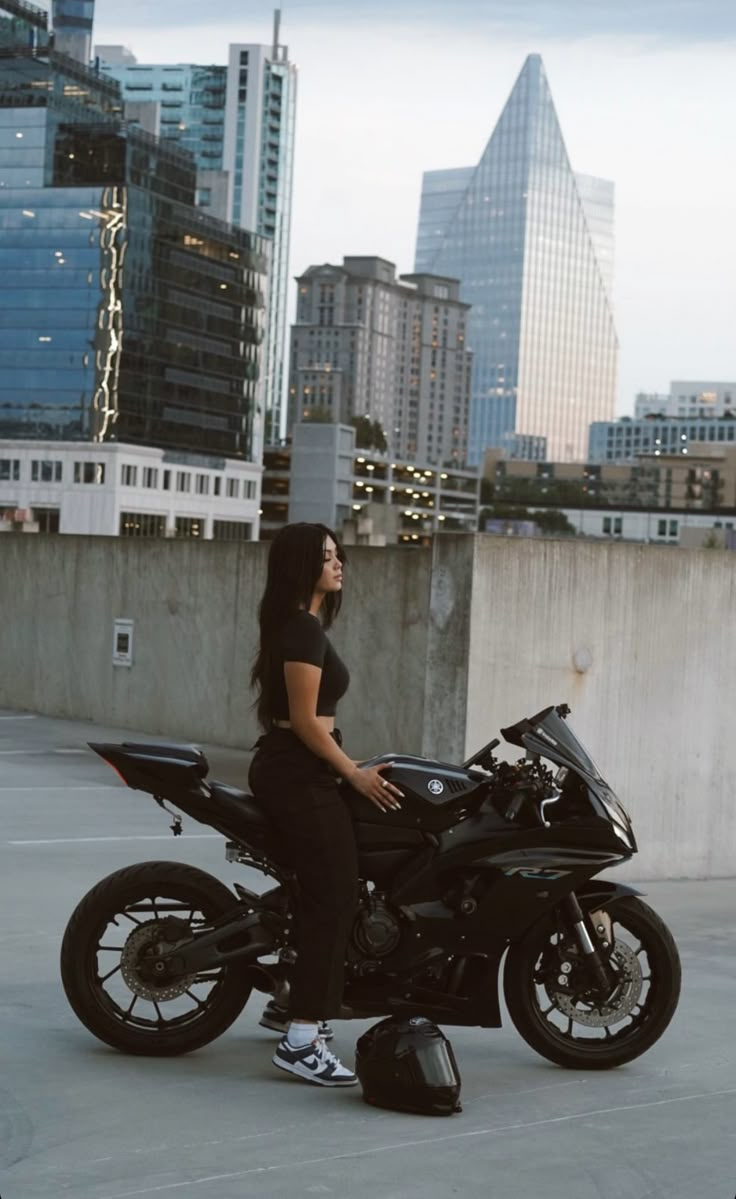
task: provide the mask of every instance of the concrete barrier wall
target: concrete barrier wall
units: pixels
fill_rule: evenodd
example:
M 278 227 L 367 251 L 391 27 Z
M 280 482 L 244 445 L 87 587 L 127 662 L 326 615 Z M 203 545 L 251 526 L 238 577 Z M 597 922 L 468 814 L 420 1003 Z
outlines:
M 344 607 L 331 637 L 350 667 L 353 683 L 339 714 L 348 752 L 358 758 L 396 749 L 459 761 L 509 724 L 552 703 L 569 702 L 573 726 L 633 814 L 642 854 L 624 873 L 641 877 L 707 877 L 736 875 L 736 754 L 732 698 L 736 673 L 736 574 L 733 556 L 727 552 L 447 535 L 436 539 L 433 553 L 351 548 Z M 258 736 L 247 681 L 257 638 L 256 609 L 264 581 L 267 545 L 5 535 L 0 538 L 0 706 L 136 729 L 167 737 L 247 748 Z M 113 619 L 128 618 L 135 622 L 133 667 L 112 666 Z
M 466 745 L 469 753 L 504 725 L 566 700 L 572 709 L 571 724 L 633 816 L 641 854 L 620 874 L 648 878 L 732 876 L 736 874 L 736 738 L 734 734 L 734 683 L 736 679 L 736 564 L 729 552 L 676 550 L 660 547 L 478 537 L 467 572 L 473 579 Z
M 257 607 L 263 587 L 268 547 L 264 544 L 231 545 L 189 541 L 143 541 L 65 536 L 61 537 L 0 536 L 0 706 L 142 730 L 153 734 L 246 748 L 258 737 L 248 678 L 257 643 Z M 431 563 L 429 554 L 351 548 L 343 610 L 330 636 L 350 667 L 354 682 L 339 712 L 348 750 L 357 758 L 398 749 L 419 753 L 423 743 Z M 134 620 L 134 663 L 130 668 L 112 664 L 114 618 Z

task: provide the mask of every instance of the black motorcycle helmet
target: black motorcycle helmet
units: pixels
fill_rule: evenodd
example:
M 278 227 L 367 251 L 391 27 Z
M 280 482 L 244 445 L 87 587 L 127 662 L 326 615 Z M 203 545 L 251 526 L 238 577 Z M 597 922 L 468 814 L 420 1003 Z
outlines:
M 435 1023 L 423 1017 L 397 1018 L 391 1017 L 375 1025 L 359 1038 L 356 1049 L 356 1073 L 362 1085 L 364 1101 L 377 1106 L 424 1115 L 449 1115 L 462 1110 L 459 1100 L 461 1081 L 451 1044 Z

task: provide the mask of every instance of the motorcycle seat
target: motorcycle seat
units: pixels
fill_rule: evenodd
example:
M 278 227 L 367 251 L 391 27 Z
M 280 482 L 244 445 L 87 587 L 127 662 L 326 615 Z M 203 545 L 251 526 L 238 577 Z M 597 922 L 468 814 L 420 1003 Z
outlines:
M 212 781 L 209 786 L 213 800 L 223 807 L 236 808 L 239 819 L 249 825 L 268 826 L 268 821 L 262 806 L 252 794 L 226 784 Z

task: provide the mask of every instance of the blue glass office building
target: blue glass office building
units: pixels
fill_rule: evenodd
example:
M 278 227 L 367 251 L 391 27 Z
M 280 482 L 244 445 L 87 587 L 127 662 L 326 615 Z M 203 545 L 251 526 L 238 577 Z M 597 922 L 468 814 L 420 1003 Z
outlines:
M 190 154 L 121 122 L 122 103 L 118 84 L 101 78 L 50 45 L 45 13 L 21 0 L 0 0 L 0 438 L 42 438 L 110 440 L 250 459 L 263 337 L 267 258 L 261 238 L 203 215 L 194 205 L 196 166 Z
M 477 167 L 428 172 L 424 177 L 415 269 L 461 279 L 461 298 L 471 304 L 467 341 L 474 355 L 469 460 L 480 463 L 485 447 L 503 447 L 513 435 L 547 439 L 547 454 L 554 461 L 585 459 L 588 427 L 595 420 L 612 419 L 615 405 L 617 346 L 611 303 L 612 247 L 612 186 L 586 178 L 578 180 L 571 168 L 541 59 L 536 54 L 528 57 Z

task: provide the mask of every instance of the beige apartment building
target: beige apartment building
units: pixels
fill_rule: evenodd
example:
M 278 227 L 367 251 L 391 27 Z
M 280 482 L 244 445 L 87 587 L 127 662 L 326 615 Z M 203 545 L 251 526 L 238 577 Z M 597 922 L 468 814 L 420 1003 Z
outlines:
M 389 453 L 402 460 L 434 465 L 464 467 L 467 457 L 472 355 L 465 340 L 469 306 L 460 301 L 458 281 L 424 273 L 396 277 L 395 265 L 379 257 L 345 257 L 342 265 L 311 266 L 298 279 L 297 322 L 292 326 L 289 389 L 289 426 L 309 419 L 347 423 L 357 416 L 366 416 L 384 429 Z

